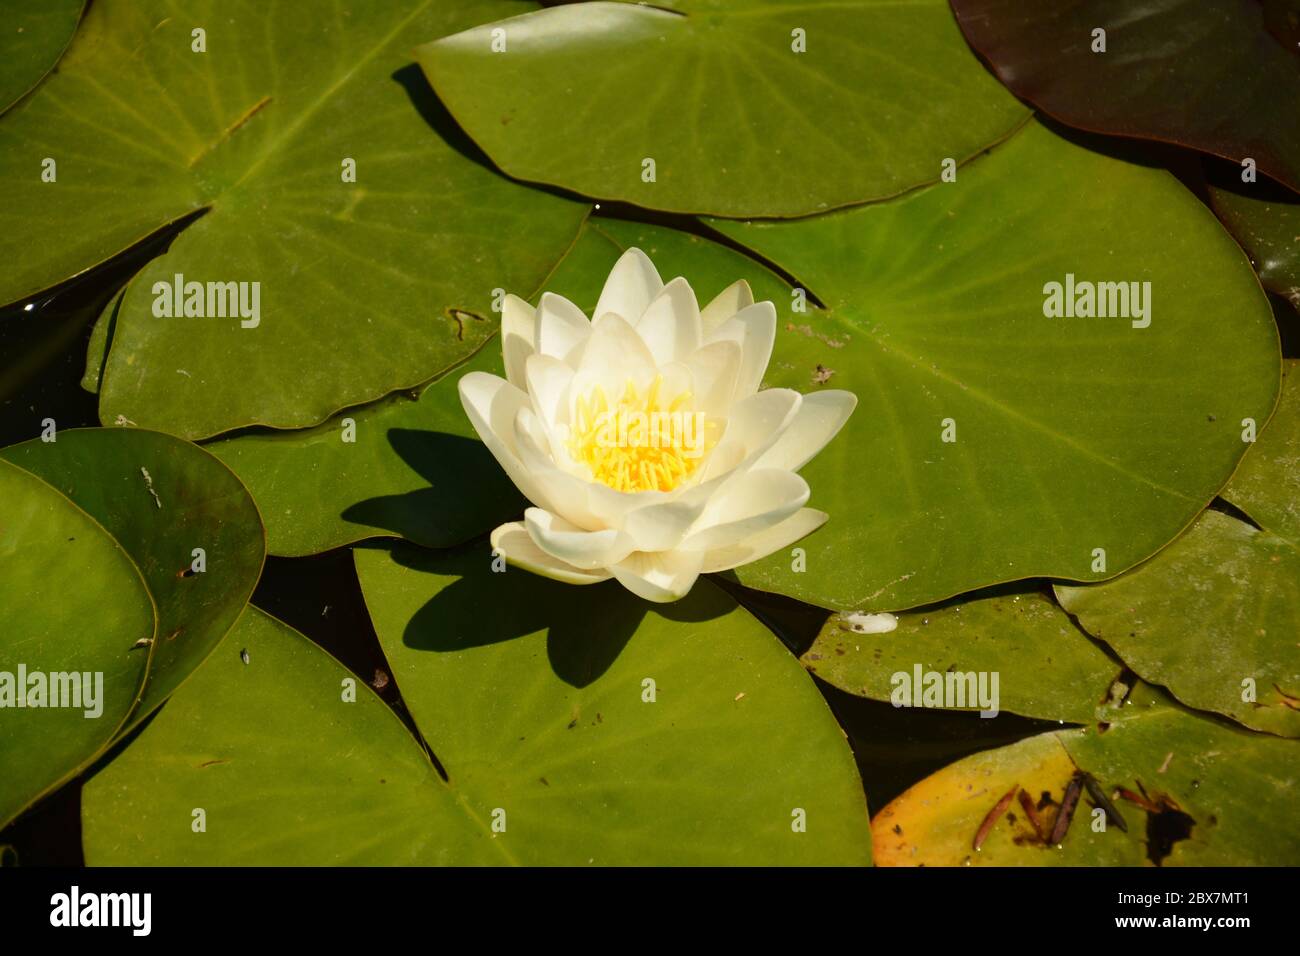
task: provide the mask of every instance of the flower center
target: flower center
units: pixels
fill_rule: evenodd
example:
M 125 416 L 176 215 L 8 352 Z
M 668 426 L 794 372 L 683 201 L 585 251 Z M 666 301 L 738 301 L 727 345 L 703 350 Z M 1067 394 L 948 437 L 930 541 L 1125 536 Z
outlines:
M 577 399 L 567 445 L 574 460 L 587 465 L 594 479 L 620 492 L 671 491 L 695 471 L 714 442 L 707 437 L 717 426 L 693 407 L 692 394 L 687 390 L 669 400 L 662 395 L 663 377 L 658 375 L 643 393 L 632 380 L 627 381 L 620 397 L 612 402 L 599 384 Z

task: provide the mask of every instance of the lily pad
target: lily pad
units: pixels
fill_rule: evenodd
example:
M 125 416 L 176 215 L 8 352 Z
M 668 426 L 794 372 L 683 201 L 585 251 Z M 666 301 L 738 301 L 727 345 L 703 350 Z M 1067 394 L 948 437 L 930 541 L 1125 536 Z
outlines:
M 837 439 L 801 472 L 812 488 L 811 505 L 830 514 L 828 524 L 804 542 L 806 571 L 799 573 L 799 555 L 779 554 L 737 571 L 742 583 L 838 610 L 881 611 L 918 606 L 999 582 L 1036 576 L 1095 581 L 1115 575 L 1156 552 L 1189 524 L 1223 485 L 1243 453 L 1239 421 L 1266 420 L 1278 390 L 1278 339 L 1268 302 L 1242 253 L 1209 212 L 1169 174 L 1085 150 L 1035 122 L 947 182 L 893 201 L 794 222 L 712 222 L 718 229 L 798 278 L 828 307 L 781 321 L 767 384 L 804 389 L 818 368 L 834 370 L 828 386 L 855 391 L 861 404 Z M 1107 295 L 1109 317 L 1051 317 L 1053 292 L 1076 279 L 1081 283 L 1136 283 L 1144 307 Z
M 1300 97 L 1300 62 L 1296 57 L 1297 29 L 1273 17 L 1284 5 L 1247 0 L 1107 0 L 1034 3 L 1024 0 L 951 0 L 964 35 L 1010 89 L 1052 117 L 1086 130 L 1176 143 L 1233 160 L 1255 159 L 1260 171 L 1300 191 L 1300 126 L 1295 119 Z
M 441 863 L 482 864 L 503 861 L 486 827 L 454 799 L 421 746 L 388 707 L 361 680 L 297 632 L 250 606 L 211 658 L 130 745 L 88 781 L 82 793 L 83 845 L 88 865 L 352 865 Z
M 1223 714 L 1249 727 L 1300 738 L 1300 482 L 1300 363 L 1289 361 L 1280 405 L 1224 494 L 1259 522 L 1262 529 L 1217 511 L 1208 511 L 1180 538 L 1148 562 L 1113 581 L 1090 587 L 1056 587 L 1058 599 L 1088 632 L 1107 642 L 1141 678 L 1163 685 L 1186 705 Z
M 1251 732 L 1183 710 L 1152 689 L 1139 684 L 1126 704 L 1113 712 L 1103 729 L 1066 730 L 1032 737 L 1016 744 L 970 756 L 923 780 L 882 809 L 872 822 L 876 859 L 880 865 L 992 865 L 999 866 L 1106 865 L 1219 866 L 1292 864 L 1300 850 L 1300 836 L 1283 810 L 1300 780 L 1300 743 Z M 1084 788 L 1071 821 L 1058 844 L 1051 837 L 1071 777 L 1080 769 L 1090 773 L 1125 823 L 1126 832 L 1093 806 L 1098 802 Z M 1029 793 L 1041 826 L 1037 832 L 1017 797 L 996 817 L 978 851 L 973 846 L 987 815 L 1013 787 Z M 1121 787 L 1136 801 L 1117 794 Z
M 944 605 L 903 613 L 885 621 L 860 615 L 832 614 L 801 660 L 811 673 L 846 692 L 871 699 L 896 702 L 900 706 L 923 706 L 923 697 L 915 692 L 933 671 L 946 681 L 948 673 L 963 677 L 952 685 L 963 697 L 943 700 L 940 705 L 953 709 L 980 710 L 979 691 L 982 685 L 990 718 L 1003 710 L 1029 717 L 1083 723 L 1092 720 L 1099 700 L 1119 668 L 1054 602 L 1035 590 L 958 599 Z M 974 685 L 962 675 L 976 674 Z
M 248 487 L 266 520 L 270 553 L 294 556 L 318 553 L 374 536 L 399 536 L 428 547 L 441 548 L 457 545 L 523 512 L 526 502 L 477 437 L 464 412 L 457 390 L 458 378 L 474 369 L 504 375 L 497 337 L 492 339 L 471 359 L 426 388 L 418 397 L 403 392 L 343 414 L 315 428 L 288 432 L 255 433 L 210 443 L 204 447 L 230 467 Z
M 463 32 L 420 47 L 415 53 L 439 95 L 458 122 L 502 169 L 512 176 L 654 209 L 733 216 L 797 216 L 890 196 L 939 179 L 944 159 L 963 161 L 1003 138 L 1025 120 L 1028 112 L 992 78 L 965 45 L 945 0 L 852 0 L 831 4 L 744 3 L 739 0 L 667 0 L 654 6 L 597 2 L 551 8 Z
M 867 862 L 869 837 L 860 786 L 846 744 L 815 691 L 775 642 L 716 591 L 696 603 L 729 614 L 709 643 L 756 698 L 735 700 L 714 669 L 700 673 L 672 643 L 705 636 L 699 626 L 686 621 L 647 620 L 627 677 L 596 681 L 582 694 L 553 675 L 539 634 L 516 638 L 496 625 L 535 619 L 531 590 L 511 576 L 511 598 L 473 614 L 477 646 L 439 655 L 434 674 L 408 668 L 428 664 L 429 651 L 389 644 L 386 650 L 410 656 L 393 673 L 451 780 L 445 784 L 418 743 L 373 693 L 310 642 L 252 607 L 194 679 L 126 749 L 88 783 L 82 798 L 87 863 L 216 864 L 501 864 L 757 862 Z M 475 585 L 397 564 L 386 552 L 358 552 L 373 610 L 376 589 L 385 592 L 382 617 L 397 615 L 442 587 L 463 592 Z M 453 618 L 429 631 L 423 617 L 415 628 L 427 638 L 450 639 L 465 619 Z M 660 677 L 659 702 L 642 704 L 642 678 Z M 559 621 L 594 623 L 555 601 L 551 610 Z M 792 831 L 792 807 L 807 809 L 807 833 Z M 455 563 L 403 550 L 402 561 Z M 775 731 L 759 751 L 754 723 Z M 604 649 L 573 646 L 574 658 L 600 656 Z M 736 760 L 737 747 L 754 749 L 755 759 Z M 196 810 L 202 810 L 206 831 L 195 832 Z
M 0 761 L 7 771 L 0 775 L 0 828 L 47 792 L 79 772 L 105 748 L 133 708 L 148 654 L 132 647 L 154 634 L 154 611 L 146 585 L 129 556 L 93 518 L 34 475 L 0 459 L 0 497 L 5 503 L 3 525 L 0 529 L 0 702 Z M 28 694 L 40 688 L 41 706 L 28 706 Z M 61 706 L 52 708 L 57 687 Z
M 1252 184 L 1234 184 L 1232 189 L 1209 185 L 1209 196 L 1216 212 L 1250 256 L 1262 283 L 1269 289 L 1287 298 L 1294 305 L 1300 305 L 1300 197 L 1268 181 L 1262 180 Z
M 74 34 L 86 0 L 43 0 L 39 4 L 26 0 L 0 0 L 0 114 L 40 82 L 55 65 Z
M 99 414 L 196 439 L 255 423 L 293 428 L 317 424 L 339 410 L 429 380 L 472 353 L 496 327 L 489 319 L 494 288 L 535 288 L 571 243 L 587 208 L 581 203 L 512 183 L 485 166 L 446 117 L 408 54 L 416 43 L 522 9 L 507 0 L 428 2 L 378 0 L 357 17 L 341 9 L 314 18 L 305 30 L 299 11 L 232 10 L 215 0 L 190 4 L 181 17 L 164 0 L 101 0 L 91 6 L 57 73 L 0 120 L 0 254 L 8 265 L 0 279 L 0 303 L 21 299 L 104 262 L 161 229 L 185 226 L 168 250 L 145 267 L 126 289 L 103 373 Z M 176 287 L 177 278 L 204 285 L 168 305 L 163 289 Z M 46 158 L 56 162 L 57 181 L 41 181 Z
M 441 556 L 401 545 L 389 551 L 359 550 L 355 553 L 363 594 L 404 700 L 467 806 L 485 816 L 501 806 L 509 818 L 509 851 L 523 864 L 860 864 L 869 862 L 862 787 L 842 733 L 812 683 L 772 634 L 713 585 L 703 581 L 677 605 L 649 606 L 611 582 L 578 589 L 515 570 L 494 574 L 486 547 Z
M 132 725 L 146 717 L 198 667 L 235 622 L 257 583 L 265 553 L 264 534 L 255 504 L 237 478 L 207 452 L 172 436 L 137 429 L 76 429 L 59 432 L 54 443 L 35 440 L 0 450 L 0 456 L 49 483 L 106 529 L 133 560 L 143 578 L 157 613 L 157 628 L 139 657 L 148 661 L 148 676 L 138 694 Z M 73 628 L 82 636 L 92 615 Z

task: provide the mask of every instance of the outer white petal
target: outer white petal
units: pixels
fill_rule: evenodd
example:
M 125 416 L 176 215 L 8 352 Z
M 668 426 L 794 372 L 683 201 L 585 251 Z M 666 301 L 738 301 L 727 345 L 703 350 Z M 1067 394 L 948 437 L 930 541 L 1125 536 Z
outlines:
M 547 504 L 539 504 L 547 510 L 586 530 L 599 530 L 610 526 L 589 510 L 588 503 L 589 489 L 592 483 L 557 466 L 545 429 L 531 407 L 524 407 L 517 413 L 512 432 L 518 456 L 530 479 L 539 490 Z
M 810 497 L 810 490 L 805 480 L 791 472 L 774 469 L 751 470 L 728 484 L 723 491 L 713 497 L 689 535 L 679 545 L 684 550 L 709 551 L 729 546 L 763 533 L 782 522 L 803 507 Z
M 524 388 L 524 369 L 526 360 L 535 350 L 535 334 L 536 312 L 527 302 L 515 295 L 507 295 L 503 301 L 501 330 L 503 359 L 507 380 L 517 388 Z
M 742 279 L 727 287 L 705 306 L 701 312 L 702 326 L 706 336 L 725 321 L 754 303 L 753 293 L 747 281 Z
M 575 567 L 587 570 L 597 570 L 622 561 L 635 549 L 631 536 L 615 529 L 586 531 L 557 516 L 536 507 L 525 511 L 525 526 L 533 541 L 550 556 Z
M 649 552 L 664 551 L 677 547 L 703 513 L 709 501 L 708 495 L 698 495 L 649 505 L 628 512 L 623 518 L 622 527 L 635 543 L 636 550 Z
M 798 471 L 835 437 L 857 405 L 857 396 L 845 390 L 826 390 L 805 394 L 794 419 L 774 444 L 757 461 L 755 468 L 775 468 Z
M 732 407 L 723 436 L 718 446 L 703 467 L 703 480 L 707 481 L 743 467 L 748 468 L 778 440 L 796 416 L 803 397 L 793 390 L 776 388 L 763 390 L 739 401 Z
M 761 384 L 772 354 L 776 330 L 776 310 L 771 302 L 765 301 L 749 306 L 714 329 L 709 337 L 709 341 L 729 340 L 738 342 L 742 350 L 742 357 L 735 396 L 738 401 L 756 392 Z
M 697 552 L 684 552 L 672 551 L 657 553 L 636 552 L 609 570 L 624 587 L 646 600 L 658 603 L 667 603 L 680 599 L 690 590 L 701 572 L 703 555 Z
M 542 295 L 537 311 L 536 332 L 536 351 L 570 363 L 575 362 L 592 331 L 591 324 L 583 312 L 575 305 L 563 297 L 548 292 Z
M 575 374 L 574 370 L 565 362 L 547 355 L 537 354 L 529 358 L 524 369 L 528 393 L 532 401 L 532 406 L 550 435 L 553 439 L 557 424 L 568 423 L 568 407 L 569 389 Z
M 786 547 L 820 527 L 829 517 L 823 512 L 808 508 L 804 508 L 768 530 L 733 545 L 705 552 L 701 569 L 703 573 L 724 571 L 755 561 Z
M 648 306 L 635 327 L 652 354 L 658 366 L 683 359 L 696 351 L 702 343 L 701 319 L 695 294 L 685 278 L 678 277 L 669 282 Z
M 610 312 L 619 315 L 631 323 L 636 323 L 652 300 L 663 288 L 663 283 L 653 263 L 640 249 L 634 247 L 627 250 L 616 263 L 607 279 L 593 314 L 593 320 L 597 320 Z
M 540 575 L 570 584 L 592 584 L 609 579 L 611 575 L 605 571 L 589 571 L 571 566 L 547 554 L 536 545 L 522 522 L 512 522 L 496 528 L 491 535 L 491 547 L 505 556 L 507 563 Z
M 516 486 L 530 501 L 542 507 L 553 508 L 552 502 L 533 478 L 519 456 L 514 437 L 514 422 L 520 410 L 530 410 L 529 398 L 526 394 L 503 379 L 485 372 L 474 371 L 462 376 L 457 384 L 463 407 L 471 423 L 482 440 Z

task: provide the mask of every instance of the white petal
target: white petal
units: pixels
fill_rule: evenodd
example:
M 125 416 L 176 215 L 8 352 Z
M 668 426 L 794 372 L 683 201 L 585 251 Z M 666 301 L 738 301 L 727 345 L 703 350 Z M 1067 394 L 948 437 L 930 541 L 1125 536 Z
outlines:
M 503 379 L 485 372 L 474 371 L 462 376 L 457 385 L 462 404 L 471 423 L 482 440 L 516 486 L 530 501 L 542 507 L 552 507 L 551 502 L 532 478 L 520 458 L 514 440 L 514 422 L 519 412 L 530 408 L 528 396 Z
M 608 579 L 611 575 L 605 571 L 587 571 L 567 564 L 547 554 L 536 545 L 522 522 L 512 522 L 499 527 L 491 533 L 491 547 L 505 556 L 507 563 L 540 575 L 570 584 L 594 584 Z
M 702 325 L 705 335 L 742 310 L 754 303 L 753 293 L 747 281 L 741 279 L 727 287 L 705 306 L 701 312 Z
M 547 503 L 535 502 L 547 510 L 586 530 L 599 530 L 610 526 L 590 511 L 587 504 L 590 481 L 572 474 L 557 464 L 557 455 L 541 422 L 530 406 L 526 406 L 517 413 L 512 432 L 518 456 L 531 481 Z
M 776 442 L 759 459 L 754 468 L 776 468 L 797 472 L 836 436 L 856 406 L 858 398 L 853 393 L 842 390 L 826 390 L 805 394 L 794 419 Z
M 723 491 L 713 497 L 689 535 L 679 544 L 683 550 L 709 551 L 733 545 L 763 533 L 790 517 L 807 503 L 810 493 L 807 483 L 799 476 L 791 472 L 772 469 L 750 471 L 728 484 Z
M 821 526 L 829 517 L 823 512 L 808 508 L 804 508 L 766 531 L 733 545 L 706 552 L 704 556 L 701 569 L 703 573 L 725 571 L 757 560 L 789 546 Z
M 629 511 L 623 519 L 622 528 L 635 542 L 636 550 L 649 552 L 664 551 L 674 548 L 680 543 L 703 513 L 709 501 L 707 496 L 696 499 L 683 497 L 676 500 L 661 502 Z
M 615 529 L 605 529 L 597 531 L 586 531 L 557 516 L 539 508 L 529 508 L 525 513 L 525 527 L 535 543 L 550 556 L 575 567 L 588 570 L 597 570 L 622 561 L 634 550 L 634 544 L 629 536 Z
M 709 480 L 743 465 L 749 467 L 778 440 L 796 416 L 803 396 L 791 389 L 767 389 L 738 401 L 732 408 L 728 417 L 726 429 L 718 446 L 705 464 L 703 479 Z
M 536 354 L 529 358 L 525 367 L 527 388 L 533 407 L 549 434 L 553 439 L 556 425 L 568 423 L 568 407 L 569 387 L 575 375 L 574 370 L 566 363 L 548 355 Z
M 669 282 L 647 308 L 635 327 L 652 354 L 658 366 L 683 359 L 698 349 L 702 339 L 700 313 L 695 295 L 686 279 L 679 277 Z
M 713 416 L 725 416 L 731 407 L 741 360 L 741 348 L 735 341 L 717 341 L 699 348 L 681 363 L 690 374 L 696 409 Z
M 656 373 L 656 363 L 641 338 L 628 322 L 616 314 L 606 314 L 592 323 L 592 333 L 582 353 L 577 376 L 571 390 L 574 397 L 585 395 L 593 385 L 599 383 L 606 389 L 608 400 L 615 403 L 621 395 L 625 384 L 630 380 L 640 389 L 645 389 Z
M 650 259 L 640 250 L 634 247 L 627 250 L 616 263 L 607 279 L 593 314 L 593 320 L 597 320 L 610 312 L 619 315 L 631 323 L 636 323 L 652 300 L 663 288 L 662 280 Z
M 725 321 L 710 334 L 709 341 L 735 340 L 742 348 L 742 357 L 735 396 L 738 401 L 756 392 L 761 384 L 772 354 L 776 329 L 776 311 L 772 302 L 764 301 L 747 307 L 732 318 Z
M 517 388 L 524 388 L 524 366 L 527 359 L 535 350 L 535 335 L 536 311 L 524 301 L 515 295 L 507 295 L 504 300 L 502 314 L 502 351 L 507 380 Z
M 624 587 L 646 600 L 658 603 L 667 603 L 680 599 L 690 590 L 699 575 L 703 556 L 699 553 L 670 551 L 657 553 L 636 552 L 609 570 Z
M 536 351 L 573 364 L 592 331 L 591 323 L 577 306 L 563 297 L 548 292 L 542 295 L 537 311 L 536 338 Z

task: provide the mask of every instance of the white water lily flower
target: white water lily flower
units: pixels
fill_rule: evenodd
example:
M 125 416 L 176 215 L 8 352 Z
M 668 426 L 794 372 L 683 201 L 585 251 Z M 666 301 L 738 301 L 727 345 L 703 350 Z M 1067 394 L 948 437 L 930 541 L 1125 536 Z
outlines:
M 632 248 L 617 261 L 598 300 L 593 321 L 564 297 L 544 293 L 536 310 L 512 295 L 503 302 L 502 342 L 506 379 L 476 371 L 459 379 L 460 398 L 475 429 L 517 487 L 532 503 L 522 521 L 504 524 L 492 533 L 491 545 L 513 565 L 568 583 L 589 584 L 613 578 L 645 600 L 668 603 L 685 595 L 701 573 L 723 571 L 766 556 L 797 541 L 826 522 L 828 515 L 805 506 L 811 491 L 797 472 L 834 437 L 857 404 L 854 394 L 830 389 L 806 395 L 784 388 L 758 390 L 773 349 L 777 314 L 771 302 L 755 303 L 747 282 L 735 282 L 701 311 L 689 283 L 679 277 L 665 285 L 648 256 Z

